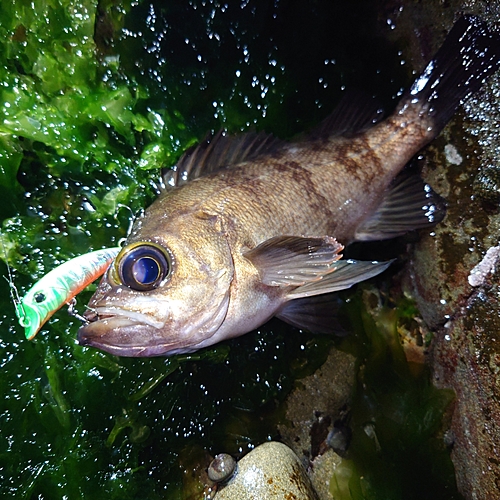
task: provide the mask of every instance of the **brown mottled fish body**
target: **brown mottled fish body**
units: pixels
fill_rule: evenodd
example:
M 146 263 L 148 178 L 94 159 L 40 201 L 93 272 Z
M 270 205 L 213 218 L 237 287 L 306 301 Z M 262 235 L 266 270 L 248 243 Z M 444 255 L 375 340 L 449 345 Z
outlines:
M 233 234 L 240 239 L 241 245 L 252 248 L 270 237 L 282 234 L 331 235 L 345 244 L 353 240 L 356 229 L 364 219 L 378 207 L 390 183 L 407 162 L 437 134 L 433 117 L 422 113 L 422 102 L 417 102 L 414 107 L 408 106 L 401 112 L 401 105 L 392 116 L 367 130 L 348 137 L 331 136 L 278 146 L 270 153 L 197 179 L 163 195 L 147 211 L 168 220 L 170 225 L 178 225 L 177 217 L 187 211 L 207 210 L 221 216 L 229 224 L 238 223 Z
M 308 139 L 288 144 L 260 134 L 248 134 L 238 139 L 219 135 L 186 154 L 165 178 L 167 189 L 137 221 L 123 249 L 89 304 L 88 323 L 79 330 L 79 341 L 119 355 L 147 356 L 189 352 L 253 330 L 275 315 L 296 326 L 327 332 L 329 318 L 322 297 L 382 272 L 390 264 L 341 260 L 341 250 L 352 241 L 389 238 L 439 221 L 443 215 L 437 196 L 414 175 L 394 180 L 410 159 L 439 133 L 463 98 L 478 89 L 484 79 L 497 68 L 500 58 L 500 42 L 477 18 L 465 17 L 458 22 L 439 52 L 405 95 L 392 116 L 374 125 L 377 110 L 365 103 L 350 106 L 345 103 Z

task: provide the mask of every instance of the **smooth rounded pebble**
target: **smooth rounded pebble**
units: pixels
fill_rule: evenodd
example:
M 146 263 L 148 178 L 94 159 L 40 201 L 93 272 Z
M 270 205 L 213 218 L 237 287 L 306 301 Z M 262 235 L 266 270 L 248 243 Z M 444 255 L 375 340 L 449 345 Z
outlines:
M 293 451 L 284 444 L 277 442 L 266 442 L 253 450 L 239 461 L 237 472 L 234 476 L 225 486 L 221 487 L 215 496 L 215 500 L 288 500 L 292 498 L 296 500 L 313 500 L 317 498 L 312 488 L 310 481 L 304 468 Z
M 222 453 L 215 456 L 208 468 L 208 475 L 209 479 L 215 482 L 224 482 L 230 479 L 234 472 L 236 468 L 236 461 L 230 454 Z

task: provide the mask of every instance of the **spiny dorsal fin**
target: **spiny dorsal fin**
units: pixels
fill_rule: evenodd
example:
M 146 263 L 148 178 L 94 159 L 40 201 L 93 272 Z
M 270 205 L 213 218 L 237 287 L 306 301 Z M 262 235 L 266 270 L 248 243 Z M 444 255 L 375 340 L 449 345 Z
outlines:
M 221 129 L 215 136 L 206 138 L 196 146 L 188 149 L 173 168 L 167 169 L 162 173 L 166 189 L 180 186 L 194 179 L 240 163 L 254 159 L 258 156 L 272 153 L 282 146 L 285 142 L 263 132 L 258 133 L 250 132 L 238 135 L 227 135 Z
M 334 137 L 349 136 L 371 127 L 383 118 L 383 110 L 379 102 L 371 96 L 359 91 L 348 91 L 343 97 L 333 112 L 322 121 L 308 136 L 309 139 L 326 139 Z

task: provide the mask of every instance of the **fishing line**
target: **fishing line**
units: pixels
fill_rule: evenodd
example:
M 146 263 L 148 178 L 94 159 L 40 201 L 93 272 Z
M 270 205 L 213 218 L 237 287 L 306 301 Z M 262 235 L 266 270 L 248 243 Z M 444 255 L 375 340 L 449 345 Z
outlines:
M 97 318 L 99 318 L 99 314 L 97 310 L 97 309 L 94 308 L 89 306 L 87 303 L 85 306 L 86 310 L 90 311 L 95 314 Z M 90 322 L 85 318 L 83 318 L 86 324 Z
M 126 236 L 118 241 L 119 246 L 123 246 L 124 243 L 131 233 L 135 222 L 138 218 L 142 218 L 144 215 L 144 210 L 142 207 L 136 215 L 128 205 L 121 204 L 117 204 L 117 209 L 113 218 L 117 219 L 119 211 L 122 207 L 128 210 L 130 214 L 129 221 L 129 225 L 127 231 Z
M 4 276 L 3 277 L 9 284 L 9 290 L 11 299 L 15 307 L 15 311 L 21 325 L 21 326 L 26 327 L 26 318 L 27 316 L 20 297 L 17 289 L 14 283 L 13 273 L 10 266 L 8 262 L 8 258 L 7 253 L 4 242 L 4 234 L 0 232 L 0 238 L 4 255 L 4 261 L 7 268 L 8 278 Z

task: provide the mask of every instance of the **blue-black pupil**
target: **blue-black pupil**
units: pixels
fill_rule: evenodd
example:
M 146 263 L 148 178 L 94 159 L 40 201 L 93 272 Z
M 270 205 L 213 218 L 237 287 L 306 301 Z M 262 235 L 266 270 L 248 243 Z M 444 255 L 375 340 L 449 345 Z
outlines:
M 160 274 L 160 267 L 157 261 L 150 257 L 142 257 L 135 262 L 132 267 L 132 274 L 136 282 L 144 285 L 148 285 L 154 283 L 158 278 Z
M 161 284 L 170 272 L 170 263 L 167 254 L 158 247 L 148 244 L 143 244 L 132 248 L 124 253 L 123 257 L 118 260 L 119 269 L 118 267 L 119 278 L 122 283 L 132 289 L 140 291 L 147 291 L 152 290 Z

